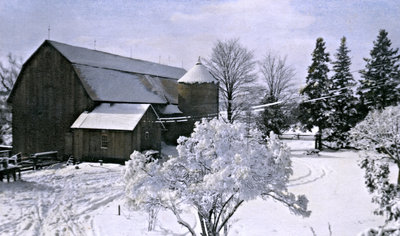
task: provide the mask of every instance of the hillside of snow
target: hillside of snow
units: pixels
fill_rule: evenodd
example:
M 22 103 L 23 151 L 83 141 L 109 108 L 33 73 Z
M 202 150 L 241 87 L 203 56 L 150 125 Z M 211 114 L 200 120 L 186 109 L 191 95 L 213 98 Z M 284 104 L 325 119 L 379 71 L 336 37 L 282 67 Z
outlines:
M 155 231 L 147 232 L 147 213 L 129 210 L 124 203 L 124 191 L 121 172 L 125 166 L 111 164 L 83 163 L 77 168 L 60 164 L 46 170 L 23 172 L 21 181 L 6 183 L 0 181 L 0 235 L 189 235 L 186 230 L 177 224 L 173 215 L 169 212 L 160 211 Z M 383 224 L 383 219 L 372 214 L 375 205 L 370 202 L 371 197 L 364 186 L 363 173 L 357 164 L 359 158 L 357 151 L 324 151 L 317 155 L 306 155 L 305 150 L 313 148 L 314 143 L 310 141 L 291 140 L 285 141 L 292 149 L 294 174 L 291 179 L 289 190 L 297 194 L 305 194 L 309 200 L 309 207 L 312 213 L 308 219 L 292 215 L 283 205 L 272 200 L 264 201 L 260 199 L 245 203 L 237 212 L 229 230 L 229 235 L 313 235 L 311 228 L 319 235 L 329 235 L 329 225 L 334 235 L 356 235 L 366 228 Z M 190 223 L 196 224 L 196 216 L 188 209 L 185 215 Z M 170 147 L 164 147 L 168 153 L 174 150 Z M 121 215 L 118 215 L 118 204 L 121 209 Z

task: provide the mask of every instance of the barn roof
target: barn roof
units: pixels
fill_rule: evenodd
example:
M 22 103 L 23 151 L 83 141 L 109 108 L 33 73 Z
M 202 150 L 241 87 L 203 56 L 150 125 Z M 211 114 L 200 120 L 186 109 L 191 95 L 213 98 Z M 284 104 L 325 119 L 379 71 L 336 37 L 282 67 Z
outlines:
M 168 103 L 177 104 L 177 81 L 174 79 L 161 78 L 148 75 L 129 73 L 83 65 L 73 65 L 85 88 L 92 100 L 97 101 L 115 102 L 138 103 L 164 104 Z
M 182 68 L 174 67 L 146 61 L 119 56 L 95 50 L 73 46 L 53 41 L 47 41 L 71 62 L 91 99 L 95 101 L 106 102 L 146 103 L 155 104 L 178 104 L 177 80 L 184 75 L 186 71 Z
M 104 52 L 69 45 L 53 41 L 47 40 L 41 45 L 50 45 L 60 53 L 71 63 L 89 96 L 93 101 L 104 102 L 166 104 L 178 104 L 177 80 L 184 75 L 186 71 L 182 68 L 164 65 L 147 61 L 129 58 Z M 14 87 L 8 101 L 12 102 L 11 98 L 15 89 Z M 39 51 L 39 48 L 34 54 Z
M 147 61 L 125 57 L 104 52 L 70 45 L 54 41 L 46 40 L 62 54 L 72 63 L 86 65 L 95 67 L 104 68 L 128 72 L 135 73 L 144 74 L 161 77 L 178 79 L 182 77 L 186 72 L 183 68 L 169 66 Z
M 133 131 L 143 116 L 150 106 L 150 104 L 120 104 L 102 103 L 91 112 L 85 112 L 80 115 L 73 124 L 70 128 L 77 129 L 90 129 L 113 130 L 122 130 Z

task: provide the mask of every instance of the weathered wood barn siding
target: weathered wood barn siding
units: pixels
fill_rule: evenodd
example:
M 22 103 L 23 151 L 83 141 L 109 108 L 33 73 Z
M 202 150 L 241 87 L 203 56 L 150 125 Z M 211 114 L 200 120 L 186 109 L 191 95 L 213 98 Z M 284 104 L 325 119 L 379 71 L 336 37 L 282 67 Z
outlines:
M 198 83 L 190 84 L 179 82 L 178 85 L 178 99 L 179 103 L 178 105 L 179 109 L 185 113 L 185 115 L 203 117 L 207 115 L 217 114 L 219 110 L 218 96 L 219 96 L 218 84 L 212 83 Z
M 28 154 L 37 152 L 55 150 L 59 151 L 60 155 L 72 153 L 72 135 L 70 132 L 70 126 L 81 113 L 89 108 L 94 107 L 94 103 L 88 96 L 74 70 L 70 62 L 49 44 L 46 40 L 24 65 L 9 100 L 12 104 L 13 115 L 12 120 L 13 142 L 13 148 L 15 152 L 21 152 Z
M 186 116 L 191 116 L 191 118 L 186 122 L 176 124 L 177 128 L 170 129 L 168 135 L 175 139 L 181 135 L 188 136 L 192 133 L 194 126 L 195 122 L 199 121 L 203 118 L 208 117 L 214 117 L 218 116 L 219 109 L 218 96 L 219 95 L 218 84 L 214 83 L 198 83 L 190 84 L 179 82 L 177 88 L 178 86 L 178 99 L 179 103 L 178 106 L 181 111 L 183 111 Z
M 135 150 L 142 151 L 151 149 L 160 151 L 161 135 L 161 129 L 159 124 L 155 123 L 156 117 L 153 111 L 150 108 L 143 116 L 141 120 L 133 131 L 119 130 L 106 130 L 84 129 L 74 129 L 74 157 L 80 160 L 89 161 L 95 161 L 99 160 L 121 162 L 129 159 L 130 154 Z M 107 135 L 108 145 L 106 149 L 101 147 L 101 138 L 103 134 Z

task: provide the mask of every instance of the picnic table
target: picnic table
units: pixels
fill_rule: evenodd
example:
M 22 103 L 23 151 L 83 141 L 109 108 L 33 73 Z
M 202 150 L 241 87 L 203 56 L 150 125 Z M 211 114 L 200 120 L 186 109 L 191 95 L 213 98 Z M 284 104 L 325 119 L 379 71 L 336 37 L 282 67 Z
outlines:
M 19 179 L 21 179 L 21 170 L 18 166 L 11 164 L 8 163 L 8 158 L 0 158 L 0 181 L 1 183 L 6 175 L 7 181 L 8 182 L 10 182 L 10 177 L 12 176 L 15 182 L 17 179 L 17 172 L 18 174 Z
M 32 154 L 28 159 L 22 159 L 21 153 L 16 154 L 10 157 L 3 152 L 0 152 L 0 181 L 2 182 L 5 176 L 9 182 L 12 176 L 15 182 L 17 179 L 17 173 L 20 180 L 21 178 L 21 172 L 31 170 L 43 169 L 41 168 L 55 164 L 59 162 L 57 159 L 58 155 L 58 151 L 50 151 L 48 152 L 43 152 Z
M 57 160 L 58 154 L 58 152 L 56 151 L 50 151 L 46 152 L 41 152 L 33 154 L 31 156 L 25 163 L 33 165 L 33 169 L 35 170 L 58 163 L 59 161 Z

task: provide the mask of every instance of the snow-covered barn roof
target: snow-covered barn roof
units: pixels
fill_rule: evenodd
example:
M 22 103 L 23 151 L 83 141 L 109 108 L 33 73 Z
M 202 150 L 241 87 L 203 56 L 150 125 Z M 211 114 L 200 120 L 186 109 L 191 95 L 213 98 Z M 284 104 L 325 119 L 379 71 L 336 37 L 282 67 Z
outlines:
M 189 84 L 200 83 L 217 83 L 217 81 L 210 73 L 205 66 L 201 63 L 199 58 L 199 60 L 195 66 L 194 66 L 184 75 L 177 81 L 180 83 L 185 83 Z
M 119 56 L 99 51 L 69 45 L 53 41 L 47 41 L 71 62 L 82 82 L 91 99 L 95 101 L 106 102 L 148 103 L 153 104 L 166 104 L 170 103 L 174 104 L 178 104 L 177 85 L 177 80 L 184 75 L 186 71 L 184 69 L 146 61 Z
M 134 73 L 144 74 L 156 76 L 161 77 L 179 79 L 184 75 L 186 71 L 182 68 L 164 65 L 147 61 L 130 58 L 112 54 L 100 51 L 88 49 L 87 48 L 72 46 L 70 45 L 48 40 L 49 43 L 53 46 L 68 59 L 72 63 L 85 65 L 116 70 Z
M 85 112 L 80 115 L 73 124 L 70 128 L 77 129 L 91 129 L 114 130 L 122 130 L 133 131 L 143 116 L 150 106 L 150 104 L 120 104 L 102 103 L 91 112 Z
M 83 84 L 91 99 L 95 101 L 114 102 L 140 103 L 163 104 L 170 103 L 177 104 L 177 81 L 174 79 L 169 79 L 140 74 L 129 73 L 83 65 L 73 65 L 78 75 L 82 80 Z
M 185 69 L 121 56 L 95 50 L 73 46 L 53 41 L 47 40 L 41 45 L 50 45 L 67 59 L 71 63 L 83 85 L 86 92 L 93 101 L 103 102 L 126 103 L 174 104 L 178 104 L 177 80 L 187 73 Z M 12 103 L 12 98 L 16 86 L 15 85 L 8 100 Z M 38 49 L 30 58 L 34 56 Z M 17 80 L 16 85 L 20 82 Z M 25 65 L 30 59 L 24 65 L 22 71 Z

